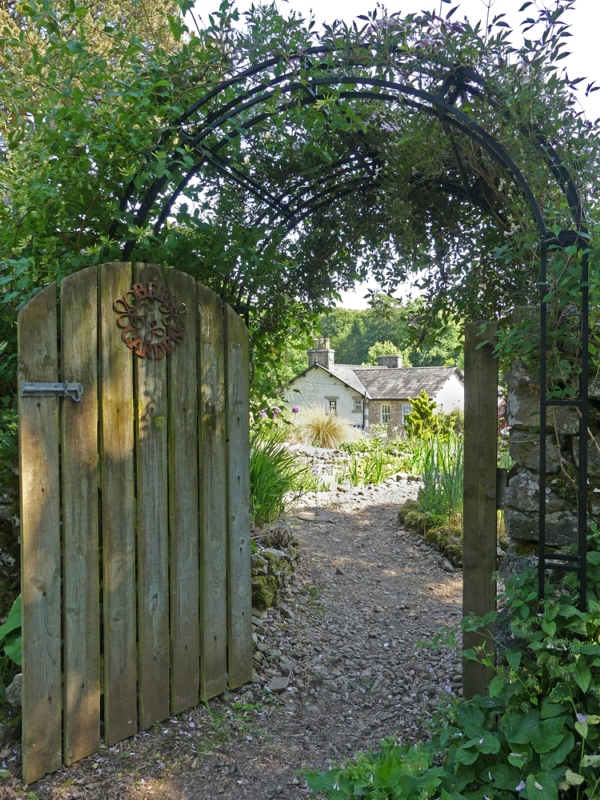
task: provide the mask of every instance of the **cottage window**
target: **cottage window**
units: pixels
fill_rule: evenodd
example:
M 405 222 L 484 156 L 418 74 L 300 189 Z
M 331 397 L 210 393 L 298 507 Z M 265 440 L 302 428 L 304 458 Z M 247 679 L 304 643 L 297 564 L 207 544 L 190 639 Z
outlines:
M 389 424 L 391 417 L 391 404 L 381 404 L 381 424 Z
M 329 399 L 329 413 L 333 415 L 337 415 L 337 399 Z
M 403 404 L 402 407 L 402 425 L 404 426 L 406 423 L 406 418 L 412 411 L 412 405 L 410 404 Z
M 363 408 L 363 402 L 361 398 L 355 398 L 354 400 L 354 404 L 353 408 L 354 412 L 362 412 Z

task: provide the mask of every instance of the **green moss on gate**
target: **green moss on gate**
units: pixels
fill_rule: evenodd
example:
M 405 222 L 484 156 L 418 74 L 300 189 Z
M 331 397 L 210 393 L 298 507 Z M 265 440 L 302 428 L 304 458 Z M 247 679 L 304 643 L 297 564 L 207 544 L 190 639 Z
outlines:
M 274 575 L 259 575 L 252 578 L 252 606 L 260 611 L 264 611 L 278 604 L 279 598 L 279 587 L 277 579 Z

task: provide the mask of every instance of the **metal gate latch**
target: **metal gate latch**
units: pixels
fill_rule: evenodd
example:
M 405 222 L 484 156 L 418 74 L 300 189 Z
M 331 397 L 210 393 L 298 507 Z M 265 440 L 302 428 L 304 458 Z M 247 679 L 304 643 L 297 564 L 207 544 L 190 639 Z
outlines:
M 32 382 L 21 382 L 21 397 L 48 396 L 69 397 L 75 402 L 80 402 L 84 389 L 83 384 L 76 382 L 69 383 L 65 381 L 60 383 Z

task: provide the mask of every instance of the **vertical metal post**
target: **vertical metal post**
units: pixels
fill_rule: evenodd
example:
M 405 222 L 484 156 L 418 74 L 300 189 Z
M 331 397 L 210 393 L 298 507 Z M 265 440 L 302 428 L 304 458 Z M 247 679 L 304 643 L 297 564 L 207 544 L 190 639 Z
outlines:
M 547 387 L 547 305 L 546 297 L 548 289 L 547 272 L 547 240 L 542 237 L 541 246 L 540 289 L 541 296 L 540 333 L 540 450 L 539 473 L 539 522 L 538 545 L 538 596 L 541 600 L 544 596 L 545 572 L 545 561 L 546 507 L 545 503 L 546 495 L 546 474 L 547 456 L 546 447 L 547 425 L 547 407 L 546 403 Z

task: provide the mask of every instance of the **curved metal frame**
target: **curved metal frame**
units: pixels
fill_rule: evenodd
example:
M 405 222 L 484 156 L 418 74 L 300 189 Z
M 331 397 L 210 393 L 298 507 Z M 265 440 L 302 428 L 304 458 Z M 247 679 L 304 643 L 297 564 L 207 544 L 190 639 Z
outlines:
M 220 154 L 232 140 L 250 132 L 263 122 L 298 105 L 315 105 L 328 89 L 337 91 L 339 99 L 362 99 L 402 105 L 415 111 L 435 116 L 446 129 L 455 129 L 475 142 L 510 176 L 528 202 L 539 232 L 541 261 L 540 278 L 541 303 L 540 416 L 539 595 L 544 596 L 545 569 L 576 571 L 580 577 L 580 607 L 585 609 L 586 591 L 588 365 L 588 268 L 584 212 L 576 185 L 556 150 L 547 142 L 541 131 L 521 132 L 534 144 L 566 198 L 574 222 L 574 231 L 564 231 L 557 237 L 550 234 L 532 190 L 524 176 L 502 145 L 480 125 L 456 106 L 455 101 L 470 95 L 502 112 L 494 92 L 474 70 L 463 67 L 448 70 L 435 94 L 408 84 L 364 74 L 349 74 L 347 64 L 332 47 L 313 47 L 294 57 L 277 56 L 244 70 L 209 91 L 181 115 L 172 128 L 164 133 L 159 144 L 164 150 L 174 135 L 199 160 L 182 174 L 177 184 L 167 193 L 155 215 L 154 232 L 158 232 L 168 217 L 176 200 L 194 178 L 209 165 L 227 179 L 239 184 L 266 207 L 259 221 L 270 215 L 272 226 L 285 225 L 290 231 L 316 211 L 336 199 L 355 190 L 362 180 L 355 172 L 349 186 L 343 179 L 358 166 L 354 154 L 332 166 L 342 182 L 318 191 L 306 184 L 295 187 L 295 193 L 275 196 Z M 574 243 L 583 250 L 581 284 L 581 353 L 580 393 L 578 401 L 549 399 L 546 393 L 547 371 L 547 254 L 550 247 L 562 248 Z M 545 540 L 546 442 L 547 407 L 561 405 L 575 406 L 580 410 L 578 514 L 578 555 L 547 554 Z M 143 226 L 173 178 L 166 175 L 153 182 L 139 199 L 133 196 L 133 181 L 122 198 L 120 211 L 134 210 L 134 225 Z M 464 186 L 439 185 L 450 192 L 460 193 L 489 212 L 490 208 L 473 196 L 458 152 L 454 146 L 454 153 Z M 270 70 L 299 61 L 308 70 L 327 73 L 300 80 L 294 69 L 285 69 L 275 77 Z M 182 151 L 176 148 L 167 162 L 167 174 L 183 169 Z M 361 62 L 358 58 L 352 65 L 357 71 L 375 67 L 373 52 Z M 123 248 L 123 260 L 128 260 L 135 243 L 129 240 Z M 110 238 L 116 237 L 119 223 L 115 219 L 110 231 Z M 421 75 L 431 80 L 434 76 L 421 64 Z M 264 103 L 283 98 L 274 108 L 264 108 Z M 251 113 L 232 130 L 224 128 Z M 192 120 L 206 111 L 204 118 L 194 125 Z M 389 71 L 394 69 L 388 60 L 382 66 Z M 230 90 L 237 92 L 233 98 L 226 97 Z M 247 81 L 254 81 L 254 85 L 247 89 Z M 331 174 L 320 182 L 326 184 Z

